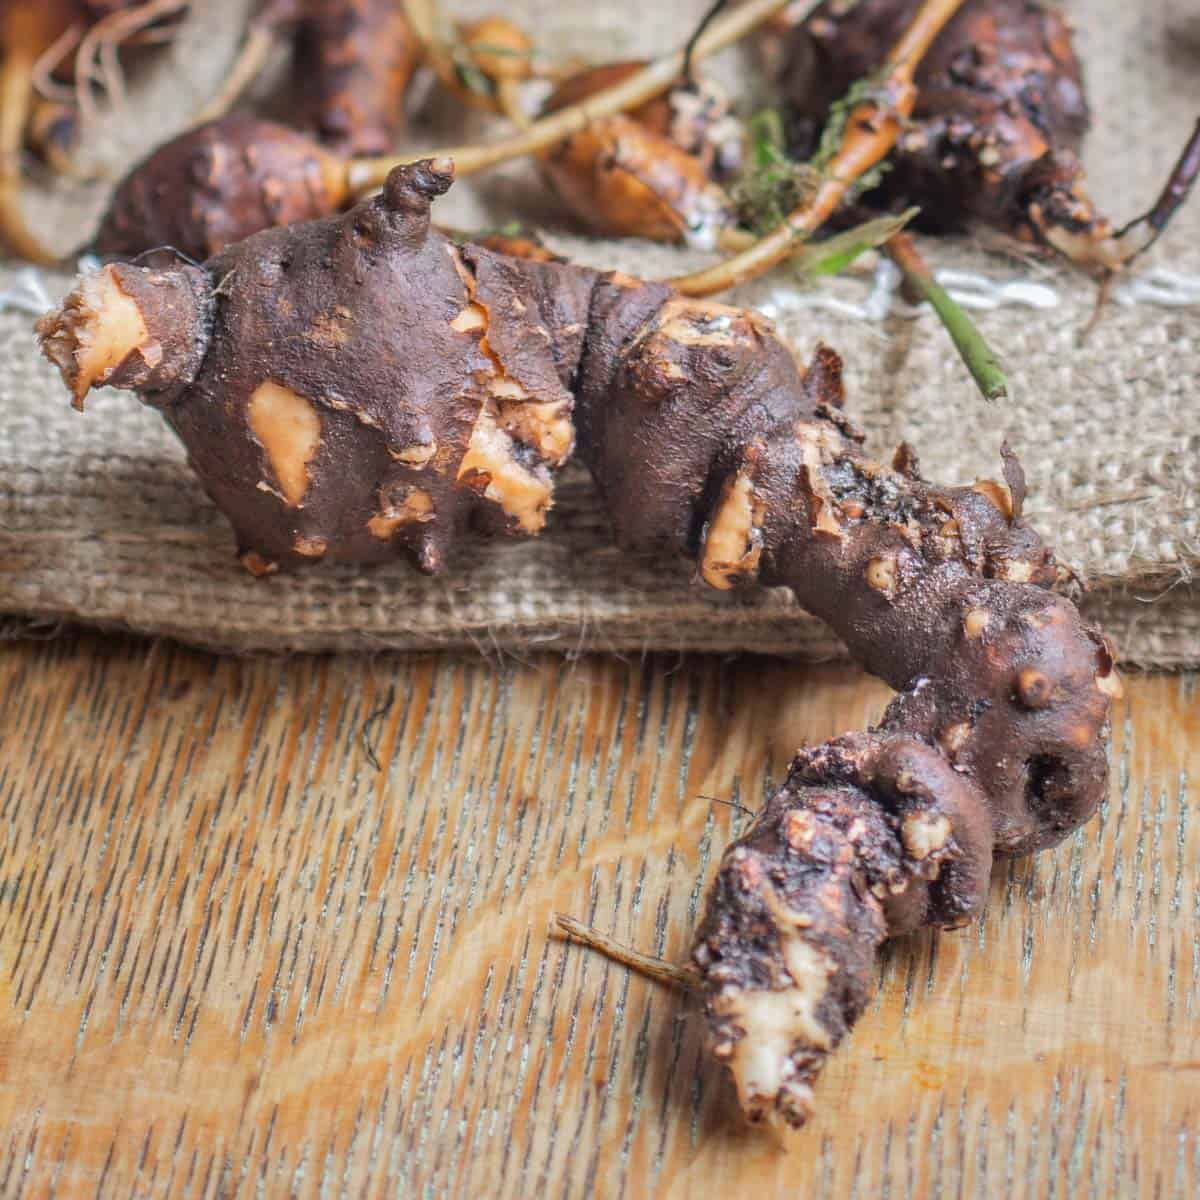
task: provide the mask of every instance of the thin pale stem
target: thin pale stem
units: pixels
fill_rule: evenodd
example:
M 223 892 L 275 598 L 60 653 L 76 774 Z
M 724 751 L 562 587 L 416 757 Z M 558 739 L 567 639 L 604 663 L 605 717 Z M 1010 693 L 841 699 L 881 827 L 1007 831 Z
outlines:
M 963 0 L 925 0 L 909 25 L 889 52 L 884 62 L 890 78 L 903 78 L 910 83 L 915 77 L 916 69 L 944 27 L 962 5 Z
M 1200 118 L 1193 131 L 1156 202 L 1148 211 L 1125 226 L 1117 235 L 1117 241 L 1125 255 L 1126 265 L 1151 248 L 1165 230 L 1177 211 L 1186 202 L 1200 175 Z
M 277 28 L 264 22 L 251 27 L 246 36 L 238 56 L 220 88 L 200 110 L 195 117 L 195 124 L 201 124 L 218 119 L 227 114 L 262 71 L 278 43 Z
M 96 23 L 81 40 L 76 55 L 76 98 L 82 120 L 86 124 L 95 120 L 97 113 L 93 84 L 102 71 L 105 46 L 116 46 L 126 41 L 161 19 L 179 14 L 188 7 L 189 0 L 147 0 L 127 10 L 116 11 Z
M 408 20 L 421 44 L 427 48 L 440 40 L 437 36 L 438 16 L 436 4 L 431 0 L 403 0 L 403 7 Z
M 944 26 L 965 0 L 926 0 L 885 60 L 886 71 L 878 90 L 882 96 L 859 103 L 849 114 L 840 144 L 814 194 L 785 218 L 777 228 L 746 250 L 710 268 L 668 281 L 686 295 L 707 296 L 755 279 L 791 256 L 798 244 L 806 240 L 830 218 L 846 198 L 856 181 L 875 167 L 893 150 L 904 121 L 911 115 L 918 92 L 913 80 L 918 64 Z
M 927 301 L 938 315 L 984 398 L 992 402 L 1008 396 L 1007 380 L 1001 364 L 970 317 L 937 282 L 909 234 L 901 233 L 895 235 L 885 243 L 884 250 L 900 270 L 911 290 L 919 299 Z
M 68 84 L 55 82 L 53 74 L 76 48 L 83 34 L 83 27 L 77 22 L 67 27 L 38 59 L 33 72 L 35 91 L 44 98 L 70 103 L 75 99 L 74 89 Z
M 535 153 L 566 140 L 592 122 L 636 107 L 672 87 L 683 67 L 684 53 L 682 49 L 652 61 L 643 69 L 614 86 L 531 124 L 528 129 L 490 144 L 451 147 L 410 156 L 351 160 L 346 171 L 349 190 L 356 194 L 381 186 L 393 167 L 431 157 L 452 157 L 458 176 L 470 174 L 505 161 Z M 692 60 L 697 62 L 738 41 L 783 7 L 789 0 L 749 0 L 714 22 L 693 47 Z
M 674 964 L 631 948 L 565 914 L 555 912 L 552 926 L 566 938 L 572 939 L 641 974 L 658 982 L 693 992 L 699 985 L 699 976 L 695 968 L 687 964 Z
M 496 82 L 496 100 L 501 111 L 516 128 L 527 131 L 534 123 L 523 105 L 519 81 L 512 79 L 502 79 Z
M 438 78 L 449 86 L 455 78 L 458 68 L 448 43 L 443 24 L 434 0 L 404 0 L 404 11 L 422 49 L 423 58 L 426 64 L 433 69 Z
M 21 209 L 21 149 L 25 127 L 33 95 L 33 78 L 37 55 L 22 47 L 12 45 L 6 55 L 0 75 L 0 242 L 18 256 L 34 263 L 47 264 L 54 262 L 56 257 L 30 232 Z

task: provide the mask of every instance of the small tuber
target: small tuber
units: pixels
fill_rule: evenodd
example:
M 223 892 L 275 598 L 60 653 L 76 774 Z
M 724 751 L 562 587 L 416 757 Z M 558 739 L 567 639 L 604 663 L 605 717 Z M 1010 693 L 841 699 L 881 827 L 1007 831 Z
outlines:
M 546 176 L 558 197 L 581 223 L 597 234 L 619 237 L 634 236 L 667 242 L 686 241 L 706 247 L 716 246 L 735 222 L 734 205 L 719 182 L 735 173 L 740 163 L 742 133 L 726 99 L 714 87 L 692 80 L 680 81 L 668 92 L 635 109 L 594 122 L 539 156 Z M 643 65 L 636 62 L 621 62 L 588 69 L 564 80 L 548 98 L 542 111 L 552 113 L 587 98 L 627 77 Z
M 242 53 L 221 90 L 201 112 L 201 124 L 226 114 L 277 44 L 288 42 L 292 48 L 292 74 L 297 90 L 304 96 L 304 122 L 312 126 L 323 144 L 341 155 L 380 155 L 392 150 L 404 124 L 405 94 L 421 56 L 421 47 L 400 0 L 263 0 L 246 36 Z

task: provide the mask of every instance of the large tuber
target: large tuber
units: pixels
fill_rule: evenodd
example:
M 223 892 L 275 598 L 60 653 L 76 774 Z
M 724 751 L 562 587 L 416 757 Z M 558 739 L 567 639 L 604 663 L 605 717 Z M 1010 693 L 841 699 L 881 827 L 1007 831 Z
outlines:
M 133 389 L 177 430 L 205 487 L 234 526 L 243 563 L 258 574 L 324 559 L 369 562 L 406 554 L 433 572 L 466 526 L 523 535 L 539 532 L 552 501 L 555 471 L 576 448 L 591 469 L 622 548 L 687 556 L 710 586 L 783 585 L 835 628 L 862 663 L 900 692 L 879 728 L 800 753 L 786 784 L 723 858 L 693 951 L 717 1057 L 729 1067 L 749 1116 L 803 1122 L 819 1068 L 861 1013 L 872 988 L 875 950 L 885 938 L 925 925 L 958 926 L 980 910 L 993 854 L 1023 854 L 1054 844 L 1092 815 L 1105 791 L 1107 715 L 1120 686 L 1108 645 L 1050 585 L 1058 575 L 1053 557 L 1022 518 L 1022 474 L 1010 457 L 1004 481 L 950 489 L 923 480 L 907 450 L 889 468 L 866 457 L 843 414 L 839 359 L 822 348 L 805 371 L 760 315 L 680 296 L 664 285 L 455 244 L 430 225 L 430 202 L 451 184 L 451 163 L 431 160 L 392 173 L 383 194 L 340 216 L 259 234 L 198 267 L 155 269 L 113 264 L 85 277 L 63 306 L 39 322 L 40 340 L 80 403 L 91 386 Z

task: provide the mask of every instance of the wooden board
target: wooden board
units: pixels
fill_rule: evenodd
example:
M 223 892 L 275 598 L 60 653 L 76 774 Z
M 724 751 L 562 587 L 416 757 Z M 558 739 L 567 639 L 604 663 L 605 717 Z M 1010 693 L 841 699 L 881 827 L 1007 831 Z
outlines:
M 893 943 L 881 963 L 879 996 L 820 1084 L 818 1119 L 786 1140 L 741 1126 L 728 1082 L 704 1056 L 701 1025 L 690 1002 L 547 934 L 551 912 L 571 911 L 644 948 L 682 957 L 708 870 L 746 815 L 709 797 L 757 804 L 798 744 L 861 725 L 881 711 L 885 690 L 855 675 L 751 659 L 537 659 L 526 664 L 445 658 L 231 660 L 132 641 L 87 638 L 8 646 L 0 663 L 0 809 L 0 1195 L 859 1196 L 1195 1196 L 1200 1192 L 1200 827 L 1193 790 L 1199 764 L 1196 678 L 1135 679 L 1116 720 L 1114 789 L 1102 817 L 1053 854 L 998 869 L 986 921 L 966 933 Z

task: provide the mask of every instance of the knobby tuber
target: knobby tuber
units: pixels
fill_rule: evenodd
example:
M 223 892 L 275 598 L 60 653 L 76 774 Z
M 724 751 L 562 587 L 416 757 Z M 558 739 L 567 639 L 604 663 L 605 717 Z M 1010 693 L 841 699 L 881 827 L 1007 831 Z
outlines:
M 748 1115 L 800 1123 L 809 1112 L 813 1077 L 862 1011 L 872 986 L 874 951 L 885 938 L 923 925 L 958 926 L 980 910 L 993 854 L 1024 854 L 1056 843 L 1093 813 L 1104 793 L 1109 703 L 1121 690 L 1109 644 L 1051 589 L 1056 561 L 1022 517 L 1024 477 L 1009 454 L 1003 480 L 950 489 L 925 481 L 905 446 L 889 468 L 868 458 L 842 408 L 841 362 L 821 348 L 806 371 L 758 314 L 682 296 L 665 285 L 451 241 L 430 224 L 430 203 L 451 185 L 452 163 L 428 161 L 393 171 L 383 192 L 344 215 L 258 234 L 199 267 L 110 265 L 84 276 L 62 307 L 39 322 L 40 341 L 81 407 L 88 389 L 106 384 L 134 391 L 177 431 L 203 484 L 234 527 L 243 564 L 260 575 L 322 559 L 367 563 L 403 554 L 435 572 L 464 528 L 535 535 L 551 507 L 555 472 L 576 449 L 592 471 L 621 548 L 689 557 L 710 587 L 789 586 L 801 604 L 830 623 L 862 663 L 899 692 L 879 728 L 800 753 L 784 786 L 723 858 L 693 950 L 716 1056 L 729 1067 Z
M 307 122 L 314 127 L 322 143 L 340 155 L 379 155 L 392 151 L 404 124 L 405 93 L 421 57 L 421 45 L 407 18 L 401 0 L 264 0 L 248 31 L 243 52 L 221 91 L 206 107 L 201 117 L 202 124 L 225 114 L 277 44 L 289 42 L 293 52 L 292 74 L 296 89 L 303 94 Z
M 914 79 L 926 53 L 944 28 L 962 6 L 965 0 L 920 0 L 899 27 L 894 41 L 889 43 L 871 94 L 858 98 L 845 115 L 845 123 L 814 187 L 775 229 L 737 255 L 717 265 L 673 280 L 675 286 L 689 295 L 706 296 L 753 279 L 787 259 L 837 212 L 861 181 L 890 154 L 919 94 Z
M 736 255 L 728 262 L 673 281 L 678 290 L 697 295 L 713 294 L 804 250 L 803 241 L 833 214 L 865 167 L 883 157 L 894 143 L 895 115 L 903 115 L 916 96 L 910 79 L 922 54 L 961 1 L 929 0 L 916 14 L 887 58 L 888 80 L 877 88 L 875 97 L 857 107 L 823 181 L 813 168 L 801 203 L 764 240 L 736 227 L 739 207 L 720 183 L 733 177 L 742 163 L 745 134 L 721 93 L 686 74 L 670 92 L 633 110 L 597 121 L 540 155 L 548 181 L 569 209 L 594 232 L 619 237 L 633 236 L 723 249 Z M 938 285 L 911 240 L 892 237 L 885 247 L 937 312 L 986 399 L 1004 397 L 1008 388 L 1001 368 L 971 319 Z M 595 67 L 566 78 L 548 99 L 544 112 L 574 104 L 640 68 L 632 62 Z M 869 225 L 858 226 L 854 252 L 883 240 Z M 511 97 L 502 107 L 520 124 L 524 117 Z M 512 40 L 512 26 L 502 21 L 503 32 Z M 527 57 L 529 43 L 519 42 Z
M 191 258 L 205 259 L 229 244 L 282 221 L 329 214 L 341 210 L 353 197 L 381 185 L 393 166 L 417 159 L 385 157 L 344 158 L 286 127 L 236 114 L 213 120 L 170 141 L 133 168 L 117 188 L 94 245 L 100 253 L 129 258 L 166 245 Z M 547 116 L 509 138 L 482 145 L 450 148 L 444 155 L 454 157 L 460 175 L 554 146 L 597 120 L 639 106 L 674 85 L 684 64 L 682 49 L 657 59 L 609 88 Z M 787 0 L 749 0 L 711 23 L 691 49 L 695 63 L 742 38 L 786 4 Z
M 93 244 L 100 254 L 131 257 L 167 245 L 187 257 L 203 260 L 258 230 L 336 213 L 349 201 L 344 162 L 318 143 L 289 127 L 245 114 L 236 113 L 201 126 L 165 143 L 125 177 L 116 190 Z
M 1051 7 L 1028 0 L 968 0 L 925 55 L 915 78 L 920 93 L 877 194 L 888 202 L 919 205 L 923 227 L 933 231 L 959 230 L 975 221 L 1055 249 L 1074 262 L 1107 271 L 1118 270 L 1145 249 L 1186 194 L 1200 166 L 1200 150 L 1193 140 L 1172 180 L 1182 183 L 1170 201 L 1118 231 L 1099 213 L 1085 190 L 1078 150 L 1091 119 L 1068 21 Z M 867 88 L 884 54 L 922 0 L 858 0 L 852 5 L 826 0 L 786 37 L 781 81 L 794 113 L 794 148 L 805 157 L 814 152 L 820 135 L 840 101 L 856 85 Z

